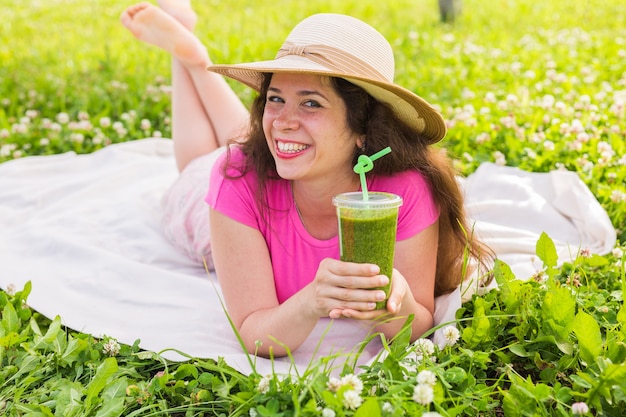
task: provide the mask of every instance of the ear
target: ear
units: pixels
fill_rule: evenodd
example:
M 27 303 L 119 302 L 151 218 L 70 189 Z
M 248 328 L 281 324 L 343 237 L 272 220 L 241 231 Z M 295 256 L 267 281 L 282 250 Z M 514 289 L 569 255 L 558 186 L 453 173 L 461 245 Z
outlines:
M 365 135 L 361 135 L 363 136 L 358 137 L 356 141 L 356 144 L 359 149 L 363 150 L 365 149 L 366 139 Z

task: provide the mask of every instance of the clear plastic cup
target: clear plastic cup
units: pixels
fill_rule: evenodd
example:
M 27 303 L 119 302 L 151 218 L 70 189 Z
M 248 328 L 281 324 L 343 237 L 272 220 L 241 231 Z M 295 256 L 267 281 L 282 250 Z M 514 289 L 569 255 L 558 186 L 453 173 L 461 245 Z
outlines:
M 368 192 L 368 200 L 364 200 L 362 192 L 351 192 L 337 195 L 333 199 L 333 203 L 337 208 L 337 213 L 339 229 L 340 257 L 342 261 L 361 263 L 370 263 L 378 265 L 381 273 L 389 277 L 389 284 L 381 288 L 389 296 L 393 266 L 397 226 L 398 210 L 402 203 L 402 197 L 391 193 L 373 192 Z M 386 299 L 376 304 L 376 309 L 386 309 Z

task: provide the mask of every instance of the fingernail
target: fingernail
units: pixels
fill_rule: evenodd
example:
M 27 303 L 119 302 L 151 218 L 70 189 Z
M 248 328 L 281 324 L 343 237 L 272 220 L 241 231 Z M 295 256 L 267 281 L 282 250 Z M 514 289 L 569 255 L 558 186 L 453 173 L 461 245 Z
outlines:
M 380 301 L 384 300 L 386 297 L 386 296 L 385 292 L 381 291 L 378 291 L 376 294 L 376 299 Z

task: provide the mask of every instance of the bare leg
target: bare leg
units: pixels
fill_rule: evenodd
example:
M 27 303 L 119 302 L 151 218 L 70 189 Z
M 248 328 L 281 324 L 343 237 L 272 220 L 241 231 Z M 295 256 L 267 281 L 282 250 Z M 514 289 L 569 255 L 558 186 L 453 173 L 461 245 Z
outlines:
M 211 63 L 206 49 L 190 30 L 195 22 L 195 15 L 189 6 L 185 15 L 184 11 L 186 0 L 161 0 L 168 3 L 171 10 L 176 9 L 178 16 L 190 16 L 185 19 L 188 28 L 158 7 L 146 2 L 140 3 L 130 7 L 122 13 L 121 20 L 136 38 L 159 47 L 173 55 L 172 74 L 173 140 L 178 169 L 182 170 L 191 160 L 201 155 L 208 153 L 225 144 L 229 139 L 241 136 L 248 122 L 248 112 L 237 96 L 221 76 L 206 71 L 206 66 Z
M 191 0 L 157 0 L 159 7 L 182 24 L 188 29 L 192 31 L 194 28 L 197 21 L 197 17 L 191 6 Z

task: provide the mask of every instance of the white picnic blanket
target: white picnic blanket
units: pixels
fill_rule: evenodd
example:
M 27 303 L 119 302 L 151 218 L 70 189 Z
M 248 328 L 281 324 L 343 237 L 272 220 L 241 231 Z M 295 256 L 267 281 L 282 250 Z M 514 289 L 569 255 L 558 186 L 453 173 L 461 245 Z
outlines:
M 220 301 L 220 289 L 215 277 L 174 249 L 164 238 L 160 229 L 160 197 L 177 176 L 171 140 L 150 138 L 113 145 L 88 155 L 66 154 L 28 157 L 0 164 L 0 287 L 21 289 L 27 281 L 32 281 L 32 292 L 28 300 L 30 306 L 51 319 L 58 315 L 67 327 L 97 336 L 109 336 L 129 345 L 139 338 L 142 349 L 158 351 L 171 360 L 183 360 L 187 355 L 200 358 L 224 358 L 228 364 L 245 373 L 288 372 L 294 367 L 301 371 L 315 358 L 337 353 L 336 366 L 342 366 L 345 354 L 366 338 L 368 332 L 356 321 L 323 319 L 302 347 L 293 352 L 293 360 L 252 358 L 243 352 L 229 324 Z M 477 221 L 477 228 L 520 278 L 529 278 L 538 266 L 533 260 L 535 243 L 540 233 L 546 230 L 556 243 L 563 260 L 570 251 L 574 256 L 580 246 L 601 254 L 609 252 L 615 243 L 615 232 L 605 212 L 575 174 L 564 172 L 534 174 L 484 163 L 473 175 L 462 181 L 466 190 L 468 211 Z M 458 291 L 437 301 L 436 323 L 450 322 L 462 301 Z M 374 360 L 381 350 L 382 343 L 377 338 L 369 343 L 359 358 L 359 363 Z M 435 342 L 441 343 L 441 334 L 436 334 Z

